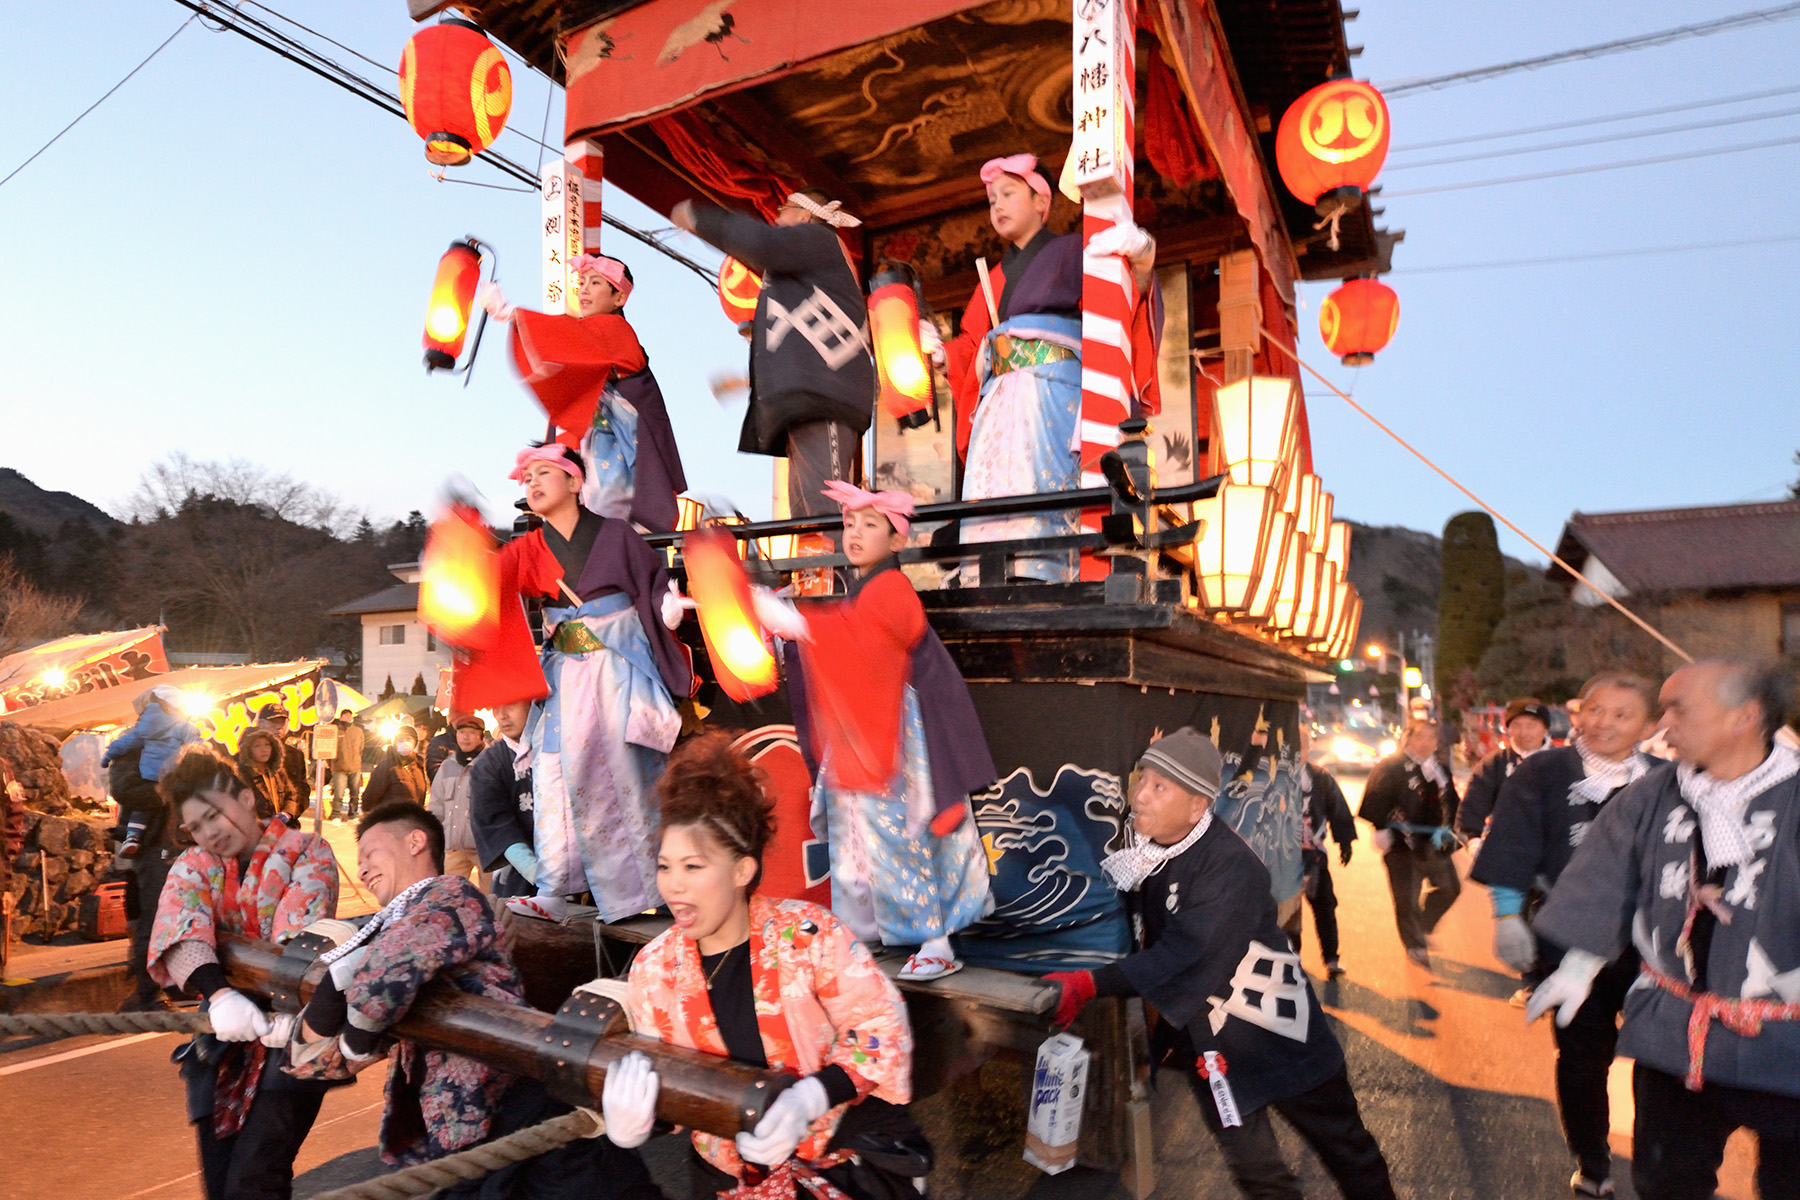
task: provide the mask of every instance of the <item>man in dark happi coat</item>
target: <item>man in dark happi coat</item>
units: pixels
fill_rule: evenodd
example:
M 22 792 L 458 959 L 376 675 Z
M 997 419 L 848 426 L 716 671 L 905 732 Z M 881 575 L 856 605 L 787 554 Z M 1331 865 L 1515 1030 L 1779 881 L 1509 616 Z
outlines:
M 1504 711 L 1502 725 L 1503 745 L 1482 759 L 1473 771 L 1458 809 L 1457 826 L 1470 839 L 1483 837 L 1502 786 L 1524 759 L 1548 746 L 1549 710 L 1536 696 L 1511 700 Z
M 1456 841 L 1452 832 L 1458 799 L 1453 780 L 1438 756 L 1441 734 L 1439 726 L 1430 720 L 1414 719 L 1403 734 L 1401 751 L 1378 764 L 1366 783 L 1358 816 L 1375 826 L 1374 842 L 1382 853 L 1389 880 L 1400 938 L 1411 961 L 1424 967 L 1430 966 L 1427 938 L 1460 894 L 1461 884 L 1451 853 Z
M 1382 1152 L 1364 1126 L 1347 1077 L 1343 1053 L 1277 919 L 1267 870 L 1247 844 L 1211 814 L 1220 785 L 1223 759 L 1209 740 L 1190 727 L 1153 742 L 1139 762 L 1139 781 L 1131 796 L 1134 844 L 1104 861 L 1104 871 L 1127 896 L 1143 933 L 1143 949 L 1098 970 L 1046 975 L 1063 987 L 1056 1022 L 1066 1025 L 1094 995 L 1141 995 L 1156 1008 L 1152 1056 L 1184 1071 L 1199 1098 L 1202 1113 L 1245 1196 L 1301 1200 L 1296 1178 L 1282 1157 L 1268 1109 L 1276 1109 L 1312 1146 L 1348 1200 L 1390 1200 L 1395 1195 Z
M 482 869 L 493 873 L 492 894 L 499 898 L 527 897 L 536 893 L 537 864 L 533 839 L 532 749 L 526 733 L 532 702 L 519 700 L 493 706 L 499 736 L 470 765 L 471 828 Z
M 1617 1052 L 1634 1060 L 1633 1186 L 1642 1200 L 1703 1200 L 1713 1197 L 1727 1139 L 1738 1128 L 1754 1129 L 1758 1140 L 1757 1192 L 1766 1199 L 1800 1196 L 1800 754 L 1778 739 L 1793 708 L 1793 684 L 1775 664 L 1713 659 L 1681 668 L 1663 685 L 1664 737 L 1681 761 L 1657 766 L 1601 808 L 1534 924 L 1542 939 L 1566 948 L 1560 966 L 1536 989 L 1527 1014 L 1531 1020 L 1554 1008 L 1560 1025 L 1578 1018 L 1605 967 L 1634 945 L 1642 961 L 1642 978 L 1626 995 Z
M 1571 745 L 1541 751 L 1524 760 L 1502 788 L 1470 878 L 1488 886 L 1495 919 L 1495 954 L 1533 983 L 1559 964 L 1563 949 L 1549 942 L 1539 946 L 1526 923 L 1534 906 L 1556 883 L 1605 804 L 1653 767 L 1655 760 L 1634 750 L 1651 733 L 1660 710 L 1654 683 L 1636 676 L 1613 672 L 1593 677 L 1582 689 L 1578 731 Z M 1611 1193 L 1610 1107 L 1607 1081 L 1617 1042 L 1618 1019 L 1627 992 L 1639 978 L 1638 954 L 1628 947 L 1601 971 L 1587 1000 L 1570 1024 L 1555 1027 L 1557 1100 L 1565 1137 L 1577 1166 L 1572 1185 L 1576 1195 L 1603 1196 Z
M 340 1079 L 383 1055 L 391 1057 L 380 1143 L 382 1161 L 400 1167 L 437 1159 L 571 1110 L 546 1096 L 538 1081 L 509 1075 L 469 1058 L 416 1044 L 390 1034 L 433 980 L 444 979 L 462 993 L 525 1008 L 522 980 L 503 951 L 488 901 L 468 878 L 443 874 L 443 827 L 434 815 L 412 802 L 392 802 L 368 811 L 358 824 L 358 868 L 363 884 L 384 906 L 360 931 L 321 957 L 330 969 L 305 1008 L 295 1041 L 293 1074 Z M 438 1195 L 491 1200 L 588 1200 L 597 1195 L 650 1199 L 657 1196 L 638 1157 L 601 1138 L 587 1138 Z
M 1335 978 L 1345 973 L 1339 961 L 1339 934 L 1336 914 L 1337 902 L 1326 849 L 1328 835 L 1338 846 L 1340 864 L 1346 866 L 1351 861 L 1356 834 L 1354 818 L 1341 788 L 1334 776 L 1328 771 L 1307 761 L 1311 745 L 1311 731 L 1306 721 L 1301 720 L 1297 745 L 1301 757 L 1300 778 L 1303 810 L 1302 841 L 1303 891 L 1312 913 L 1327 976 Z M 1296 949 L 1300 948 L 1298 936 L 1292 938 Z M 1297 920 L 1291 932 L 1299 933 Z

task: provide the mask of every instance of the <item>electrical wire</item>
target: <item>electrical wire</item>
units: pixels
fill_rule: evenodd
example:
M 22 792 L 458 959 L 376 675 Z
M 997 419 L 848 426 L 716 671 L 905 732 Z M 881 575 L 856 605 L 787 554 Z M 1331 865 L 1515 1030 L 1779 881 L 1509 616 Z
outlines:
M 1555 142 L 1538 145 L 1515 147 L 1399 164 L 1388 164 L 1386 171 L 1393 171 L 1455 164 L 1545 152 L 1717 128 L 1800 115 L 1800 106 L 1783 109 L 1704 121 Z
M 60 130 L 38 149 L 0 180 L 1 187 L 21 172 L 109 98 L 159 54 L 181 34 L 196 17 L 191 16 L 122 78 Z
M 1595 164 L 1498 178 L 1428 186 L 1392 192 L 1384 191 L 1380 194 L 1384 200 L 1549 179 L 1702 158 L 1785 146 L 1800 143 L 1800 135 L 1783 138 L 1610 163 Z
M 1656 256 L 1707 250 L 1782 244 L 1800 242 L 1800 233 L 1756 238 L 1729 240 L 1671 246 L 1595 252 L 1534 258 L 1414 267 L 1395 268 L 1390 274 L 1403 275 L 1472 271 L 1546 265 L 1560 265 L 1588 261 Z
M 1638 110 L 1630 112 L 1558 122 L 1512 130 L 1469 135 L 1429 142 L 1415 143 L 1390 149 L 1390 154 L 1406 153 L 1516 137 L 1670 114 L 1800 93 L 1800 84 L 1731 96 Z
M 1561 567 L 1619 612 L 1686 662 L 1694 662 L 1690 654 L 1570 564 L 1525 532 L 1507 517 L 1481 498 L 1325 377 L 1297 354 L 1296 347 L 1285 343 L 1266 326 L 1261 330 L 1267 341 L 1287 355 L 1298 365 L 1428 468 L 1555 564 Z
M 1800 1 L 1769 8 L 1749 11 L 1660 31 L 1462 71 L 1377 85 L 1385 97 L 1390 99 L 1423 91 L 1437 90 L 1458 84 L 1484 81 L 1520 71 L 1534 70 L 1567 62 L 1601 57 L 1655 47 L 1677 41 L 1800 17 Z

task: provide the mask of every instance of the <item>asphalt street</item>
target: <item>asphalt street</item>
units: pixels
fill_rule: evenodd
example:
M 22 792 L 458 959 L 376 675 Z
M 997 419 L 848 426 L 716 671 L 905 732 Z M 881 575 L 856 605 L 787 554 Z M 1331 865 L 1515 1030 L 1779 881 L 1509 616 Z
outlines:
M 1522 1012 L 1507 1003 L 1517 982 L 1492 955 L 1486 893 L 1470 884 L 1437 933 L 1433 971 L 1408 964 L 1395 933 L 1385 875 L 1361 825 L 1356 855 L 1349 867 L 1335 867 L 1347 977 L 1326 983 L 1308 917 L 1302 956 L 1347 1053 L 1365 1119 L 1386 1152 L 1400 1196 L 1437 1200 L 1529 1200 L 1567 1196 L 1570 1166 L 1555 1117 L 1549 1029 L 1524 1025 Z M 193 1200 L 203 1195 L 179 1082 L 168 1058 L 179 1037 L 153 1035 L 0 1047 L 0 1200 Z M 1048 1178 L 1021 1161 L 1023 1076 L 1018 1065 L 996 1061 L 954 1088 L 914 1105 L 939 1153 L 931 1194 L 942 1198 L 1082 1200 L 1125 1197 L 1113 1176 L 1081 1169 Z M 378 1071 L 330 1094 L 297 1163 L 296 1197 L 307 1197 L 373 1175 L 381 1099 Z M 1229 1196 L 1235 1194 L 1185 1084 L 1165 1071 L 1153 1101 L 1161 1196 Z M 1612 1124 L 1619 1197 L 1629 1198 L 1630 1064 L 1614 1064 Z M 1719 1194 L 1751 1200 L 1752 1142 L 1741 1133 L 1730 1148 Z M 1337 1195 L 1328 1177 L 1291 1131 L 1282 1130 L 1308 1197 Z M 652 1166 L 667 1185 L 681 1153 L 677 1145 L 651 1143 Z M 1343 780 L 1353 807 L 1360 797 L 1360 780 Z M 353 849 L 343 844 L 346 873 L 354 868 Z M 346 902 L 362 900 L 346 886 Z

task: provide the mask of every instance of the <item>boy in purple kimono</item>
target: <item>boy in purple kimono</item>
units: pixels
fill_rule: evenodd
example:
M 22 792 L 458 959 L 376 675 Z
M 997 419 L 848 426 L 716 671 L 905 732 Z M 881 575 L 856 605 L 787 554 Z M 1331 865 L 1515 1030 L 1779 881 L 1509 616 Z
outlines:
M 385 906 L 355 935 L 321 957 L 331 968 L 303 1012 L 292 1073 L 316 1077 L 345 1077 L 383 1054 L 391 1057 L 380 1143 L 382 1161 L 400 1167 L 436 1159 L 570 1111 L 531 1079 L 515 1077 L 469 1058 L 391 1035 L 430 981 L 443 977 L 462 992 L 525 1008 L 521 977 L 503 951 L 488 900 L 468 878 L 443 874 L 444 832 L 437 817 L 412 801 L 395 801 L 368 811 L 358 824 L 358 869 L 363 885 Z M 438 1194 L 492 1200 L 554 1200 L 601 1195 L 655 1197 L 640 1159 L 603 1138 L 588 1138 Z

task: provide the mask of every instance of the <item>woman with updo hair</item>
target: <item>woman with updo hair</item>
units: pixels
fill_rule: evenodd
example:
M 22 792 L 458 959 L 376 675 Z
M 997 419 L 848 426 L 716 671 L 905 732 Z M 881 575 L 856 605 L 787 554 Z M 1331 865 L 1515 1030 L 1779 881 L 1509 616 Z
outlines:
M 930 1149 L 904 1109 L 911 1096 L 912 1040 L 904 1003 L 865 947 L 824 907 L 803 901 L 770 899 L 756 892 L 774 823 L 762 773 L 715 731 L 676 748 L 658 785 L 661 817 L 657 883 L 675 924 L 641 951 L 630 970 L 630 1011 L 636 1030 L 669 1042 L 800 1077 L 773 1101 L 755 1128 L 732 1139 L 694 1132 L 693 1195 L 708 1197 L 741 1183 L 767 1180 L 781 1196 L 818 1175 L 857 1200 L 914 1194 L 911 1181 L 930 1170 Z M 608 1136 L 626 1147 L 642 1144 L 653 1128 L 657 1080 L 648 1057 L 634 1053 L 609 1073 L 602 1099 Z
M 172 865 L 158 903 L 148 953 L 148 973 L 161 986 L 185 987 L 201 995 L 213 1028 L 177 1053 L 198 1141 L 207 1200 L 290 1196 L 294 1159 L 318 1113 L 326 1084 L 293 1079 L 283 1072 L 292 1017 L 271 1018 L 254 999 L 229 987 L 218 953 L 219 933 L 230 933 L 282 944 L 314 922 L 335 916 L 339 883 L 338 865 L 326 840 L 258 815 L 259 794 L 232 762 L 204 744 L 189 744 L 161 776 L 158 787 L 174 825 L 193 843 Z

